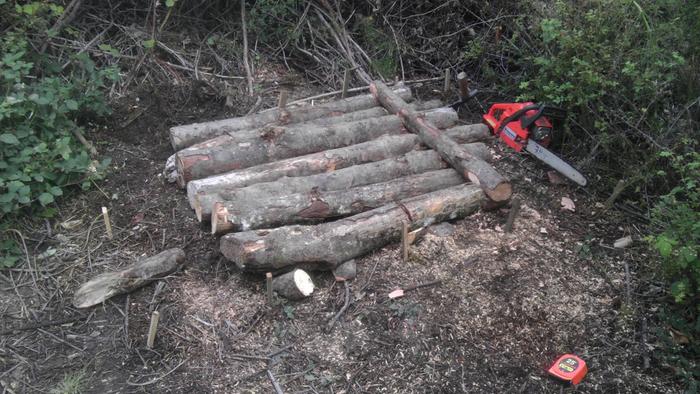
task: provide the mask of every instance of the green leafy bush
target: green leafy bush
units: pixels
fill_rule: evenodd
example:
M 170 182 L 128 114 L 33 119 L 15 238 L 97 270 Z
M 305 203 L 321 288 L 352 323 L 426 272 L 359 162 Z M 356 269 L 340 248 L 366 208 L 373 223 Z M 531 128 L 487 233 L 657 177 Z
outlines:
M 604 142 L 601 147 L 609 152 L 615 152 L 620 148 L 652 145 L 665 138 L 663 125 L 667 117 L 665 111 L 685 99 L 674 94 L 682 82 L 681 72 L 686 64 L 685 54 L 689 52 L 689 44 L 680 38 L 684 36 L 683 24 L 676 22 L 685 10 L 680 1 L 618 0 L 599 0 L 582 3 L 565 1 L 556 2 L 550 17 L 542 19 L 537 27 L 540 37 L 536 43 L 540 50 L 533 55 L 525 55 L 526 78 L 520 82 L 521 98 L 545 101 L 568 109 L 579 127 Z
M 680 155 L 674 155 L 669 152 L 663 152 L 662 156 L 670 158 L 671 166 L 680 176 L 680 183 L 662 198 L 654 210 L 654 219 L 656 227 L 660 228 L 664 232 L 654 238 L 654 245 L 662 257 L 666 273 L 672 281 L 671 293 L 676 303 L 690 306 L 692 311 L 696 316 L 700 309 L 700 304 L 697 302 L 700 296 L 700 232 L 700 153 L 692 152 Z
M 48 56 L 39 53 L 28 39 L 29 33 L 47 26 L 49 20 L 62 12 L 62 8 L 49 3 L 34 2 L 14 7 L 0 3 L 3 18 L 14 17 L 14 30 L 7 32 L 0 42 L 0 146 L 0 220 L 0 249 L 3 254 L 0 267 L 12 265 L 17 259 L 18 246 L 9 236 L 7 229 L 15 217 L 24 210 L 39 209 L 44 216 L 51 216 L 54 212 L 49 206 L 58 197 L 63 195 L 67 187 L 77 185 L 88 187 L 91 179 L 98 177 L 106 162 L 99 163 L 92 160 L 82 145 L 75 141 L 74 130 L 81 130 L 76 119 L 82 117 L 107 114 L 109 110 L 101 93 L 106 80 L 116 78 L 116 69 L 100 70 L 85 53 L 77 55 L 65 70 L 52 62 Z
M 700 371 L 695 364 L 700 351 L 700 346 L 697 341 L 700 336 L 700 322 L 697 318 L 700 314 L 700 163 L 700 153 L 693 151 L 675 156 L 670 152 L 662 152 L 662 156 L 670 160 L 670 166 L 680 179 L 677 186 L 661 199 L 654 210 L 654 225 L 661 231 L 659 235 L 652 237 L 651 241 L 661 257 L 664 271 L 670 283 L 670 292 L 675 304 L 670 306 L 665 312 L 665 318 L 673 328 L 694 340 L 684 348 L 670 347 L 671 351 L 670 357 L 674 364 L 678 365 L 677 372 L 693 385 L 700 379 Z

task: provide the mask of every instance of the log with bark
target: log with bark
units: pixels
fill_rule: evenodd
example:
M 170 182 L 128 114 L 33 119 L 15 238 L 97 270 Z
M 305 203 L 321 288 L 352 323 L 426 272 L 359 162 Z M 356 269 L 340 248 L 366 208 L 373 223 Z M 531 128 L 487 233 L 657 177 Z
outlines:
M 403 155 L 409 152 L 420 148 L 420 138 L 412 134 L 389 135 L 367 142 L 340 148 L 269 163 L 189 182 L 187 186 L 187 194 L 191 207 L 195 209 L 197 196 L 204 194 L 213 194 L 225 191 L 229 191 L 259 183 L 271 182 L 284 177 L 295 177 L 312 175 L 341 169 L 356 165 L 379 161 L 389 158 Z M 482 124 L 473 124 L 446 129 L 445 133 L 460 143 L 471 143 L 489 138 L 490 134 L 487 126 Z
M 470 184 L 456 186 L 408 199 L 343 219 L 316 225 L 297 225 L 281 227 L 269 230 L 260 230 L 226 234 L 221 238 L 220 249 L 224 256 L 245 271 L 266 272 L 283 269 L 294 266 L 320 270 L 331 270 L 341 263 L 363 255 L 401 238 L 403 223 L 408 222 L 411 230 L 442 221 L 462 218 L 476 210 L 485 199 L 485 195 L 479 186 Z
M 346 113 L 367 109 L 378 105 L 371 94 L 357 96 L 345 99 L 332 101 L 314 106 L 292 108 L 274 109 L 246 116 L 215 121 L 178 126 L 170 128 L 170 139 L 175 152 L 197 143 L 228 133 L 246 129 L 254 129 L 270 125 L 283 125 L 302 122 L 325 117 L 342 115 Z M 407 100 L 412 97 L 409 88 L 402 87 L 394 90 L 402 99 Z
M 510 182 L 498 173 L 491 165 L 469 153 L 456 142 L 441 132 L 437 126 L 423 116 L 407 107 L 406 103 L 402 98 L 395 94 L 382 82 L 377 81 L 370 85 L 370 90 L 387 110 L 398 115 L 406 127 L 420 137 L 423 143 L 440 153 L 441 157 L 445 160 L 465 178 L 481 186 L 489 198 L 496 202 L 508 201 L 512 194 L 512 188 Z
M 239 130 L 235 132 L 228 133 L 193 145 L 180 151 L 184 153 L 200 149 L 214 148 L 220 146 L 230 146 L 234 144 L 247 142 L 252 138 L 266 138 L 277 133 L 281 130 L 279 125 L 270 125 L 260 128 Z M 352 122 L 391 115 L 382 107 L 375 107 L 369 109 L 351 112 L 342 115 L 325 117 L 291 125 L 284 129 L 287 132 L 293 132 L 298 129 L 303 129 L 310 125 L 321 126 L 329 126 Z M 427 111 L 436 109 L 443 106 L 442 100 L 430 100 L 428 101 L 408 104 L 409 108 L 419 111 Z
M 385 205 L 395 201 L 412 197 L 464 183 L 463 179 L 454 169 L 443 169 L 410 176 L 397 178 L 387 182 L 377 183 L 343 190 L 321 191 L 314 190 L 308 193 L 299 193 L 282 196 L 272 196 L 264 198 L 218 202 L 214 204 L 211 220 L 212 234 L 222 234 L 234 231 L 244 231 L 265 228 L 272 228 L 292 224 L 309 224 L 359 213 Z
M 447 164 L 442 160 L 437 152 L 430 150 L 423 151 L 411 151 L 404 155 L 383 160 L 344 168 L 339 170 L 302 177 L 285 177 L 272 182 L 260 183 L 242 188 L 224 189 L 212 194 L 199 194 L 195 201 L 195 211 L 200 221 L 209 220 L 215 203 L 222 201 L 230 201 L 234 204 L 244 205 L 249 201 L 280 197 L 295 193 L 304 193 L 339 190 L 345 190 L 355 187 L 384 182 L 397 178 L 447 168 Z M 465 144 L 465 149 L 486 160 L 490 160 L 490 153 L 483 143 Z
M 308 273 L 300 269 L 295 269 L 295 270 L 281 275 L 273 279 L 272 286 L 273 290 L 280 296 L 290 300 L 300 300 L 309 296 L 313 293 L 315 287 L 311 278 Z
M 386 134 L 400 134 L 404 131 L 401 121 L 396 116 L 391 115 L 382 117 L 328 126 L 306 125 L 302 127 L 276 127 L 271 134 L 243 140 L 235 143 L 194 150 L 182 150 L 176 154 L 176 163 L 178 174 L 178 184 L 183 188 L 190 180 L 199 179 L 233 170 L 249 167 L 265 163 L 356 144 L 374 139 Z M 450 108 L 441 108 L 426 113 L 425 116 L 437 127 L 450 127 L 457 122 L 457 113 Z
M 154 256 L 142 259 L 120 271 L 101 274 L 82 285 L 74 294 L 73 305 L 78 308 L 84 308 L 96 305 L 116 295 L 128 293 L 151 282 L 164 277 L 180 269 L 185 262 L 185 252 L 179 248 L 172 248 L 164 251 Z

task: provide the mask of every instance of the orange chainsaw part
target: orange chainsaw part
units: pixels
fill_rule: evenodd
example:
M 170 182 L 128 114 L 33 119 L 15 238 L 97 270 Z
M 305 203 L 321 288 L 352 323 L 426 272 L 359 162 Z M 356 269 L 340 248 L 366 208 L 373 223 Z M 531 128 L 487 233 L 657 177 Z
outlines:
M 569 354 L 564 354 L 549 368 L 548 372 L 550 375 L 562 380 L 569 382 L 574 385 L 579 384 L 587 373 L 587 367 L 585 361 L 575 355 Z
M 524 102 L 522 103 L 501 103 L 493 104 L 487 113 L 483 115 L 484 122 L 488 124 L 494 133 L 517 152 L 521 152 L 527 143 L 528 139 L 532 138 L 539 144 L 545 147 L 549 145 L 551 138 L 552 124 L 548 117 L 543 116 L 543 111 L 541 107 L 532 102 Z M 525 124 L 524 120 L 531 120 L 529 124 Z

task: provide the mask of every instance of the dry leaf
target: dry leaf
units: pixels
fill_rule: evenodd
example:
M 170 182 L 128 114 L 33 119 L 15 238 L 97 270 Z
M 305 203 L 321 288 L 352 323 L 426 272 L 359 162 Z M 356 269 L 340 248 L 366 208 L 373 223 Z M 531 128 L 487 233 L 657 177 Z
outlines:
M 563 210 L 568 210 L 572 212 L 575 212 L 575 205 L 573 201 L 570 198 L 566 197 L 562 197 L 561 201 L 561 205 Z
M 401 289 L 397 289 L 389 293 L 388 297 L 391 299 L 399 298 L 404 296 L 404 291 Z

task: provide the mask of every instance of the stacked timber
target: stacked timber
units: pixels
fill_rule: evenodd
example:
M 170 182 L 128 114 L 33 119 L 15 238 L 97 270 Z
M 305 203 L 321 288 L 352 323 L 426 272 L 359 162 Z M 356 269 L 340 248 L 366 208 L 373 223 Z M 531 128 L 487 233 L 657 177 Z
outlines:
M 220 248 L 224 256 L 245 270 L 258 272 L 289 271 L 295 267 L 331 270 L 346 262 L 399 239 L 406 228 L 413 230 L 438 222 L 462 218 L 488 203 L 507 201 L 511 193 L 510 184 L 491 165 L 492 157 L 484 141 L 491 137 L 488 128 L 483 124 L 459 125 L 456 112 L 435 101 L 414 101 L 410 89 L 402 87 L 393 90 L 378 82 L 370 86 L 371 93 L 317 105 L 298 108 L 283 107 L 239 118 L 174 127 L 170 131 L 175 154 L 178 186 L 187 189 L 187 197 L 200 222 L 210 222 L 212 233 L 221 235 Z

